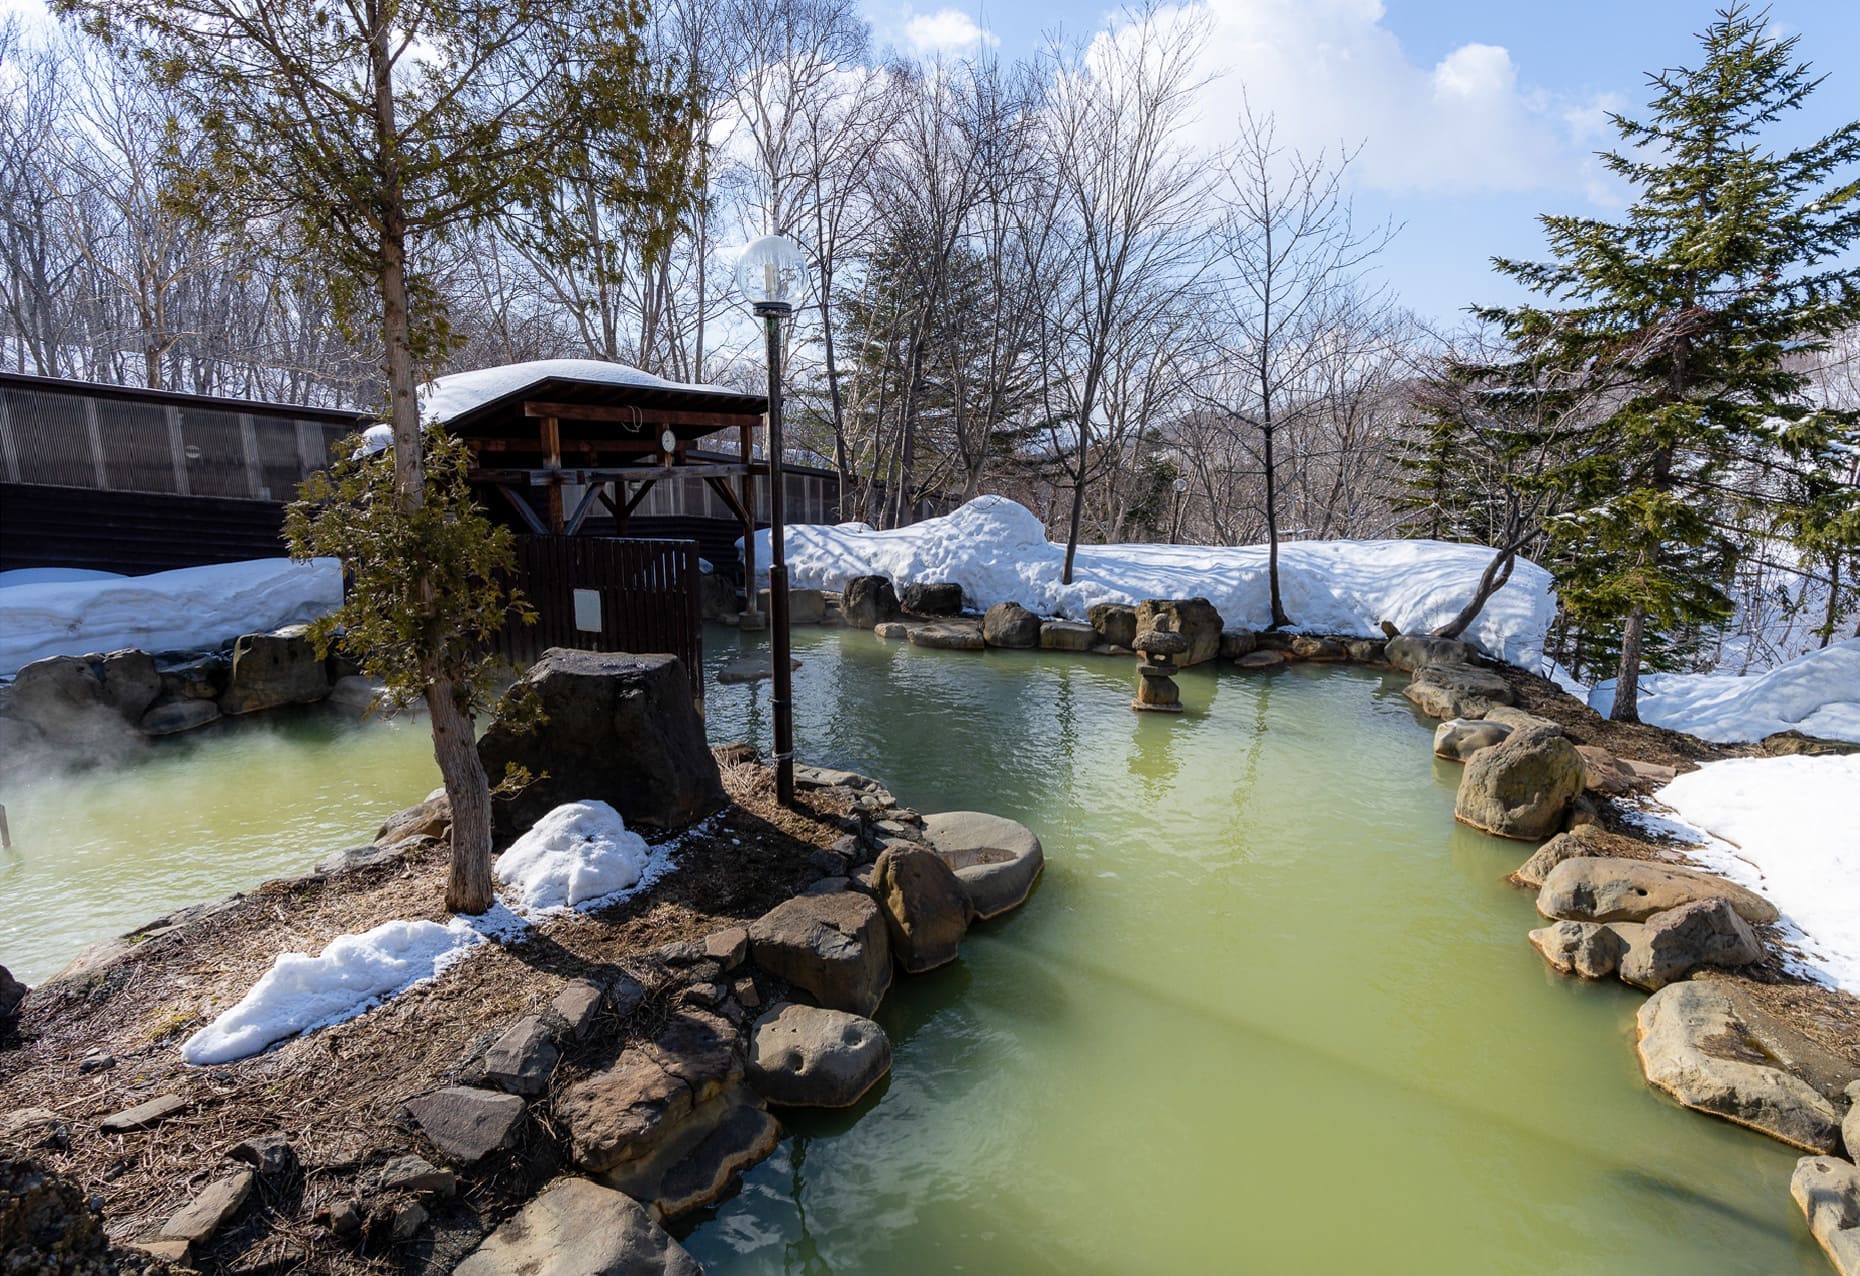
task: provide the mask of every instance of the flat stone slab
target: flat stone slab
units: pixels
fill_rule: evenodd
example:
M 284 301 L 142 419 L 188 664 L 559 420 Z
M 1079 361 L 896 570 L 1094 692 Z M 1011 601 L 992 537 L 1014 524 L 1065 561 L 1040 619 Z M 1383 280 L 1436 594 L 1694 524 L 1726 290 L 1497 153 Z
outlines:
M 566 1031 L 571 1038 L 578 1040 L 585 1036 L 605 1001 L 605 993 L 600 985 L 590 980 L 574 978 L 550 1002 L 550 1010 L 563 1021 Z
M 1277 667 L 1287 662 L 1287 653 L 1276 650 L 1252 650 L 1236 658 L 1234 662 L 1238 668 L 1253 670 Z
M 1661 988 L 1644 1003 L 1637 1017 L 1639 1057 L 1647 1080 L 1682 1104 L 1757 1130 L 1811 1153 L 1831 1153 L 1838 1141 L 1840 1110 L 1833 1098 L 1856 1079 L 1855 1070 L 1720 981 L 1688 981 Z
M 670 1276 L 702 1276 L 702 1267 L 655 1222 L 643 1206 L 624 1194 L 582 1177 L 557 1178 L 480 1244 L 454 1271 L 454 1276 Z
M 743 1077 L 733 1028 L 724 1021 L 700 1012 L 689 1011 L 673 1017 L 652 1042 L 626 1048 L 610 1068 L 572 1084 L 555 1105 L 555 1115 L 567 1132 L 576 1165 L 599 1173 L 649 1157 L 674 1137 L 696 1108 L 736 1085 Z
M 118 1134 L 151 1128 L 188 1108 L 188 1102 L 177 1095 L 165 1094 L 104 1118 L 99 1128 L 105 1135 Z
M 1582 856 L 1562 860 L 1545 876 L 1537 901 L 1537 910 L 1547 918 L 1606 922 L 1644 921 L 1658 913 L 1703 900 L 1725 899 L 1748 924 L 1769 924 L 1779 919 L 1776 907 L 1760 895 L 1716 875 L 1679 866 L 1630 859 Z
M 485 1080 L 508 1092 L 529 1096 L 537 1095 L 546 1090 L 559 1054 L 551 1034 L 538 1016 L 527 1016 L 520 1019 L 504 1032 L 486 1053 L 484 1069 Z
M 977 623 L 944 622 L 914 627 L 907 635 L 908 641 L 913 645 L 929 648 L 954 650 L 981 651 L 986 646 L 981 625 Z
M 189 1204 L 169 1218 L 163 1225 L 156 1239 L 185 1241 L 191 1245 L 204 1243 L 232 1218 L 248 1199 L 256 1175 L 252 1169 L 240 1169 L 209 1184 Z
M 771 679 L 773 672 L 772 656 L 764 654 L 740 656 L 726 661 L 718 666 L 717 681 L 724 685 L 749 683 Z M 799 659 L 790 659 L 791 670 L 798 670 L 802 663 Z
M 892 1054 L 888 1039 L 879 1024 L 861 1016 L 795 1004 L 785 1004 L 775 1007 L 756 1022 L 751 1033 L 747 1077 L 752 1087 L 772 1104 L 840 1109 L 855 1104 L 890 1070 Z
M 833 894 L 793 897 L 754 921 L 749 928 L 749 955 L 757 965 L 809 993 L 820 1005 L 867 1016 L 877 1009 L 892 980 L 892 961 L 887 930 L 878 906 L 871 898 L 850 890 Z
M 1043 868 L 1043 851 L 1038 838 L 1029 828 L 1013 820 L 983 812 L 961 811 L 925 815 L 924 834 L 933 849 L 955 872 L 958 879 L 968 891 L 978 919 L 992 918 L 1019 906 L 1026 899 Z
M 1465 718 L 1482 719 L 1492 706 L 1511 704 L 1515 696 L 1506 680 L 1497 673 L 1465 664 L 1427 664 L 1415 670 L 1410 684 L 1403 689 L 1403 695 L 1429 716 L 1441 719 Z
M 405 1106 L 428 1139 L 445 1157 L 468 1167 L 495 1151 L 513 1145 L 524 1114 L 524 1100 L 516 1095 L 455 1085 L 412 1099 Z
M 451 1170 L 437 1167 L 418 1155 L 405 1155 L 390 1160 L 382 1169 L 377 1180 L 377 1189 L 384 1192 L 395 1191 L 435 1192 L 450 1196 L 456 1189 L 456 1177 Z

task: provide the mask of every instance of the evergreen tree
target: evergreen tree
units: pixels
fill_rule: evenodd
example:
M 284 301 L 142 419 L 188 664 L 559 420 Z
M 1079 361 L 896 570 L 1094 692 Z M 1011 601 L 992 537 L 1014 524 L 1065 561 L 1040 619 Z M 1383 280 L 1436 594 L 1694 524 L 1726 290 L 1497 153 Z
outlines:
M 1546 523 L 1567 609 L 1584 624 L 1621 626 L 1614 718 L 1637 722 L 1637 681 L 1652 634 L 1729 617 L 1728 569 L 1747 548 L 1729 533 L 1728 510 L 1754 503 L 1778 537 L 1806 525 L 1776 474 L 1824 473 L 1855 431 L 1855 414 L 1815 406 L 1795 355 L 1821 348 L 1831 334 L 1860 316 L 1860 269 L 1842 256 L 1860 235 L 1860 188 L 1851 171 L 1860 158 L 1860 122 L 1852 122 L 1809 144 L 1779 152 L 1763 149 L 1761 137 L 1822 84 L 1793 54 L 1799 38 L 1767 35 L 1767 12 L 1729 7 L 1700 35 L 1701 62 L 1649 76 L 1653 94 L 1645 121 L 1612 116 L 1623 145 L 1602 158 L 1635 192 L 1623 220 L 1543 216 L 1551 261 L 1494 260 L 1497 269 L 1544 297 L 1543 304 L 1481 309 L 1526 356 L 1586 369 L 1608 404 L 1568 459 L 1543 476 L 1566 511 Z M 1814 483 L 1818 530 L 1832 521 L 1851 535 L 1856 493 Z M 1814 552 L 1827 552 L 1817 529 Z

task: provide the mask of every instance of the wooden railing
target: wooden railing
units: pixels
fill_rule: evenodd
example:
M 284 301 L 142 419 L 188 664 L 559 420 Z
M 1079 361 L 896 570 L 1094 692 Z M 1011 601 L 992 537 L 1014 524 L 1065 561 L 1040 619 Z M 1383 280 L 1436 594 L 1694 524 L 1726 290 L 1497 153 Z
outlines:
M 525 625 L 512 618 L 497 639 L 496 650 L 515 665 L 531 664 L 548 647 L 563 647 L 597 651 L 674 654 L 683 661 L 695 699 L 703 698 L 699 556 L 696 541 L 574 536 L 519 536 L 514 539 L 517 564 L 515 583 L 539 615 L 535 624 Z

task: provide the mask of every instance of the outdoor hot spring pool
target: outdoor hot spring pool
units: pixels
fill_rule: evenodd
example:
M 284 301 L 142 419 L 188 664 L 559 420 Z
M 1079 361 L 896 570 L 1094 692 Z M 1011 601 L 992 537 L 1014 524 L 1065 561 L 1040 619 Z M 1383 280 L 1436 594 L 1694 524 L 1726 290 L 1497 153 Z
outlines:
M 1771 1140 L 1677 1109 L 1644 1086 L 1631 1045 L 1639 993 L 1552 976 L 1525 942 L 1532 898 L 1500 880 L 1527 852 L 1452 823 L 1453 766 L 1431 759 L 1426 726 L 1399 694 L 1400 678 L 1349 667 L 1185 673 L 1181 717 L 1130 713 L 1131 662 L 1056 653 L 940 653 L 836 629 L 797 632 L 797 748 L 804 760 L 870 771 L 915 809 L 983 808 L 1027 822 L 1048 852 L 1045 878 L 1025 909 L 971 931 L 957 965 L 897 981 L 878 1016 L 896 1049 L 893 1074 L 855 1111 L 783 1115 L 789 1135 L 733 1196 L 679 1233 L 712 1273 L 917 1273 L 1817 1273 L 1826 1270 L 1786 1190 L 1795 1154 Z M 6 793 L 16 849 L 0 854 L 0 958 L 28 980 L 45 977 L 85 944 L 176 906 L 305 869 L 324 851 L 366 840 L 382 817 L 437 783 L 423 723 L 352 725 L 311 712 L 171 742 L 137 765 Z M 767 738 L 769 688 L 712 686 L 706 704 L 714 739 Z M 713 663 L 744 642 L 733 630 L 706 632 Z

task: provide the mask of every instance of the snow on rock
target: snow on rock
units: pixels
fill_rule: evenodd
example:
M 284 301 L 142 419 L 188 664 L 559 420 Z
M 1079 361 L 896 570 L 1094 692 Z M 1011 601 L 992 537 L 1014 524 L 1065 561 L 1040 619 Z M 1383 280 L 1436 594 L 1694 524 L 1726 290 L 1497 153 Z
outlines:
M 838 590 L 854 575 L 887 575 L 898 588 L 921 581 L 952 581 L 962 585 L 966 605 L 977 610 L 1014 600 L 1044 615 L 1083 619 L 1089 606 L 1102 602 L 1137 603 L 1146 598 L 1207 597 L 1228 625 L 1263 628 L 1270 623 L 1266 546 L 1221 547 L 1136 544 L 1079 545 L 1072 585 L 1061 584 L 1065 547 L 1048 542 L 1042 522 L 1028 509 L 1001 496 L 983 496 L 946 515 L 893 531 L 810 525 L 787 528 L 786 555 L 793 586 Z M 1470 597 L 1493 552 L 1485 547 L 1424 540 L 1287 542 L 1280 546 L 1281 590 L 1286 610 L 1299 630 L 1379 636 L 1378 621 L 1389 620 L 1406 633 L 1425 632 L 1451 619 Z M 1548 572 L 1520 558 L 1510 582 L 1493 598 L 1465 637 L 1489 653 L 1525 667 L 1536 667 L 1556 608 Z M 768 532 L 757 532 L 757 563 L 768 563 Z
M 25 665 L 50 656 L 105 652 L 133 647 L 152 652 L 213 646 L 237 636 L 309 621 L 336 609 L 342 602 L 342 574 L 337 559 L 324 558 L 301 564 L 278 558 L 181 569 L 142 576 L 16 584 L 0 587 L 0 674 L 10 675 Z
M 418 390 L 422 419 L 430 423 L 442 422 L 553 378 L 631 387 L 681 390 L 705 393 L 735 395 L 741 392 L 714 385 L 674 382 L 620 363 L 585 359 L 550 359 L 509 364 L 444 376 L 422 385 Z
M 1860 755 L 1728 759 L 1708 764 L 1677 778 L 1653 795 L 1690 827 L 1666 828 L 1705 842 L 1692 856 L 1711 869 L 1765 894 L 1800 934 L 1791 936 L 1802 951 L 1797 965 L 1811 976 L 1860 994 L 1860 819 L 1856 819 L 1856 795 L 1860 795 Z
M 1771 734 L 1793 729 L 1815 737 L 1860 742 L 1860 637 L 1836 643 L 1763 673 L 1747 676 L 1724 674 L 1642 674 L 1637 705 L 1642 721 L 1719 742 L 1759 740 Z M 1605 715 L 1612 709 L 1615 685 L 1613 679 L 1599 684 L 1587 696 L 1590 706 Z
M 652 858 L 652 848 L 637 834 L 627 829 L 620 814 L 605 801 L 585 801 L 558 805 L 499 856 L 495 875 L 514 894 L 513 905 L 520 913 L 531 914 L 587 906 L 640 885 Z
M 186 1062 L 197 1065 L 218 1064 L 250 1056 L 281 1040 L 348 1020 L 417 984 L 432 979 L 492 934 L 510 934 L 514 920 L 507 910 L 495 908 L 480 918 L 454 917 L 448 922 L 394 920 L 362 933 L 337 936 L 317 955 L 282 953 L 238 1004 L 189 1037 L 180 1050 Z

